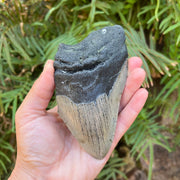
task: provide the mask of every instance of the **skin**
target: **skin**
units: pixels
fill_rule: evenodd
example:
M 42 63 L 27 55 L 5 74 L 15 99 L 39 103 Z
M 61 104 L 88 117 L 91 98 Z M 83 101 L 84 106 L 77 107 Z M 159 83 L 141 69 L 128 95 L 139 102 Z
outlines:
M 58 115 L 56 107 L 48 111 L 46 109 L 54 91 L 55 86 L 54 83 L 54 74 L 53 61 L 49 59 L 46 63 L 43 71 L 34 84 L 16 113 L 16 126 L 17 148 L 17 158 L 14 170 L 13 170 L 9 180 L 21 179 L 55 180 L 63 179 L 64 180 L 92 180 L 98 175 L 107 161 L 118 142 L 134 121 L 144 105 L 148 96 L 147 90 L 143 88 L 140 88 L 145 76 L 145 71 L 141 68 L 142 62 L 140 58 L 136 57 L 131 57 L 128 62 L 128 66 L 129 72 L 127 82 L 120 103 L 120 112 L 118 117 L 115 135 L 112 145 L 107 155 L 102 160 L 98 160 L 92 157 L 81 148 L 76 140 L 72 135 Z

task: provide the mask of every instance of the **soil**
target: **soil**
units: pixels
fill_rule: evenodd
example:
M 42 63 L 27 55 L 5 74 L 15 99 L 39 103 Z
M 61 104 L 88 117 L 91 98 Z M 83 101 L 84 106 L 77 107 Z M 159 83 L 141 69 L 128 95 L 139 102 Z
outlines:
M 157 145 L 155 145 L 154 148 L 154 160 L 153 167 L 152 180 L 180 180 L 180 147 L 176 147 L 174 151 L 170 152 L 169 152 L 164 148 L 161 147 Z M 148 168 L 148 163 L 146 162 L 142 159 L 140 161 L 133 164 L 134 160 L 132 158 L 127 165 L 129 168 L 126 174 L 128 178 L 128 180 L 147 180 Z M 146 156 L 148 157 L 148 153 L 150 152 L 146 152 Z
M 155 160 L 153 168 L 153 176 L 152 180 L 180 180 L 180 148 L 176 148 L 176 151 L 170 153 L 165 149 L 159 146 L 155 146 L 154 149 L 155 152 L 154 157 Z

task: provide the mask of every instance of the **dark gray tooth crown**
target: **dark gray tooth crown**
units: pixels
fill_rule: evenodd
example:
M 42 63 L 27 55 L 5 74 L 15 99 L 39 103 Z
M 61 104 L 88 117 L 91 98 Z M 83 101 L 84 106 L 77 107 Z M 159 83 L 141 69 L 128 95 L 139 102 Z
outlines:
M 56 95 L 64 95 L 70 98 L 73 102 L 78 103 L 84 103 L 94 101 L 99 94 L 105 93 L 108 95 L 119 72 L 123 64 L 127 57 L 127 51 L 125 43 L 125 37 L 124 32 L 122 27 L 118 25 L 107 27 L 99 30 L 92 32 L 89 36 L 79 43 L 75 45 L 70 45 L 60 44 L 58 51 L 56 55 L 54 64 L 55 72 Z

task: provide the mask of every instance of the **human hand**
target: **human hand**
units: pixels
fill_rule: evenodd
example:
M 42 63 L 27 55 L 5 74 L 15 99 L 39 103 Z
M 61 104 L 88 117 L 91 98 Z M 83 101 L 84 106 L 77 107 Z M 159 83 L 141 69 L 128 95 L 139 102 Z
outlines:
M 36 81 L 16 113 L 16 126 L 17 148 L 17 158 L 15 167 L 9 179 L 36 179 L 41 180 L 50 179 L 54 180 L 58 179 L 69 180 L 91 180 L 95 178 L 101 170 L 109 158 L 117 143 L 133 122 L 141 110 L 144 105 L 148 95 L 148 93 L 145 89 L 140 87 L 145 78 L 145 74 L 144 70 L 140 68 L 142 64 L 141 58 L 133 57 L 129 59 L 128 65 L 129 73 L 125 88 L 121 99 L 120 106 L 121 111 L 118 117 L 115 135 L 112 145 L 107 155 L 101 160 L 97 160 L 85 152 L 80 146 L 76 139 L 72 135 L 58 115 L 57 112 L 57 107 L 47 111 L 46 109 L 54 91 L 54 74 L 53 61 L 49 59 L 46 63 L 43 71 L 40 76 Z

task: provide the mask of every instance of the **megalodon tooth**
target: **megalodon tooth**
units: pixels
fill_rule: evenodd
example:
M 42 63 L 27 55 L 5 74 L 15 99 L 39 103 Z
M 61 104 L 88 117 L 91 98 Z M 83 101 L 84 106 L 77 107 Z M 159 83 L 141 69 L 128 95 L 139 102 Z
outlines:
M 111 146 L 114 137 L 116 126 L 121 96 L 126 82 L 128 70 L 127 63 L 127 59 L 128 55 L 125 43 L 125 34 L 123 28 L 118 25 L 113 26 L 109 26 L 91 33 L 81 42 L 75 45 L 70 45 L 60 44 L 58 51 L 55 57 L 54 65 L 55 71 L 56 98 L 58 106 L 58 112 L 61 118 L 67 126 L 70 131 L 87 153 L 98 159 L 104 158 Z

